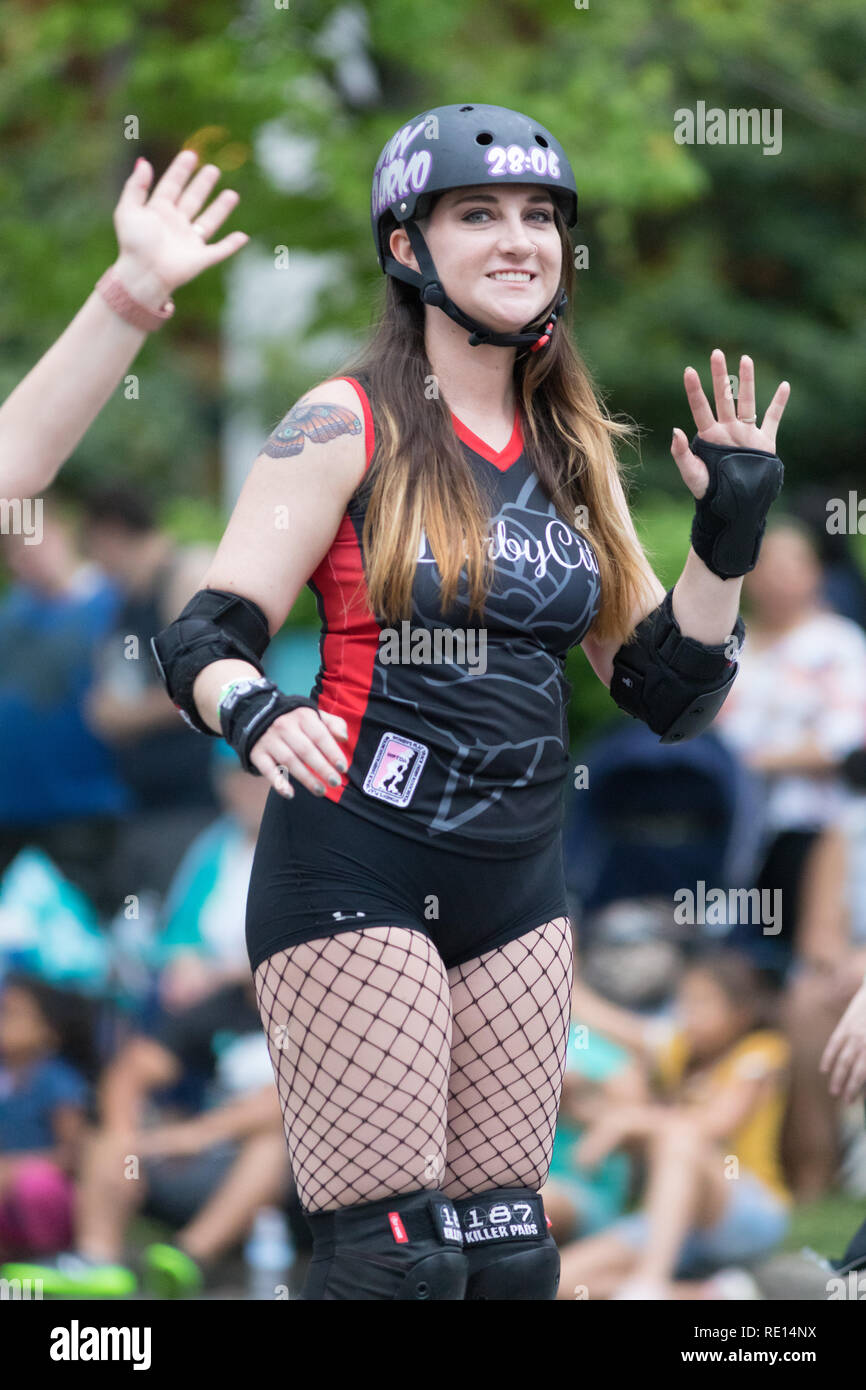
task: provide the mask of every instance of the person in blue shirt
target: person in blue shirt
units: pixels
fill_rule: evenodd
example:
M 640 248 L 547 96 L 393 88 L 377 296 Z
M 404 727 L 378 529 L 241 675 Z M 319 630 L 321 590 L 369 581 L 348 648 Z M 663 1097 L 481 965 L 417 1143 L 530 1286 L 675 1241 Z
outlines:
M 0 1254 L 4 1258 L 40 1254 L 66 1244 L 71 1230 L 74 1196 L 73 1177 L 85 1128 L 89 1086 L 81 1070 L 61 1056 L 61 1049 L 72 1046 L 73 1032 L 84 1058 L 89 1044 L 84 1003 L 22 974 L 6 975 L 0 993 Z
M 3 534 L 0 555 L 13 580 L 0 600 L 0 873 L 27 844 L 41 847 L 102 913 L 113 910 L 113 896 L 105 867 L 120 817 L 131 804 L 111 749 L 85 722 L 85 699 L 93 681 L 95 653 L 114 620 L 120 598 L 119 590 L 99 567 L 81 558 L 74 534 L 75 512 L 51 497 L 39 514 L 40 535 Z

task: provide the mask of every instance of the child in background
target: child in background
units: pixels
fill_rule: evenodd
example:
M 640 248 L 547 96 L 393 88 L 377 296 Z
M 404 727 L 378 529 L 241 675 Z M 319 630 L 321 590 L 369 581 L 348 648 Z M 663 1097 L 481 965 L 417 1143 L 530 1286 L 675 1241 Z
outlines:
M 646 1157 L 648 1179 L 644 1208 L 619 1220 L 602 1233 L 574 1243 L 562 1251 L 561 1299 L 576 1297 L 574 1289 L 586 1289 L 590 1298 L 688 1299 L 760 1296 L 748 1276 L 724 1269 L 765 1255 L 786 1235 L 791 1198 L 783 1182 L 778 1157 L 789 1053 L 783 1034 L 769 1024 L 776 1010 L 762 977 L 747 958 L 718 947 L 692 960 L 682 976 L 676 999 L 676 1020 L 670 1026 L 629 1013 L 576 985 L 576 1004 L 581 1017 L 647 1061 L 661 1098 L 650 1103 L 606 1107 L 584 1139 L 578 1157 L 590 1166 L 625 1145 Z M 713 1270 L 724 1271 L 713 1279 L 697 1278 Z
M 70 1238 L 74 1195 L 73 1176 L 86 1121 L 87 1083 L 82 1073 L 59 1054 L 64 1050 L 87 1066 L 90 1058 L 90 1032 L 84 1002 L 22 974 L 8 974 L 3 981 L 0 996 L 0 1254 L 4 1258 L 42 1253 L 64 1246 Z
M 645 1098 L 645 1085 L 638 1068 L 627 1050 L 597 1031 L 586 1028 L 577 1018 L 573 1018 L 569 1034 L 563 1089 L 549 1174 L 542 1194 L 553 1237 L 559 1245 L 596 1232 L 611 1224 L 625 1209 L 630 1188 L 631 1163 L 627 1153 L 611 1153 L 591 1169 L 578 1163 L 575 1153 L 589 1123 L 606 1108 Z
M 149 962 L 157 975 L 159 1002 L 164 1010 L 175 1014 L 217 993 L 223 986 L 244 983 L 250 976 L 244 931 L 245 907 L 258 830 L 269 789 L 268 780 L 245 773 L 234 750 L 220 738 L 212 751 L 211 764 L 212 785 L 223 812 L 192 841 L 175 873 L 164 901 Z

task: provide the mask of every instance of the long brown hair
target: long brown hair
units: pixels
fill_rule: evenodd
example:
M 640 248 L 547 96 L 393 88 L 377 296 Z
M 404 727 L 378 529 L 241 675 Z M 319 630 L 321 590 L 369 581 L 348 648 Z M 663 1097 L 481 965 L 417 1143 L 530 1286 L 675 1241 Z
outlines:
M 371 610 L 391 625 L 410 616 L 412 587 L 423 527 L 442 578 L 442 611 L 455 600 L 461 568 L 466 567 L 471 612 L 481 615 L 493 571 L 487 541 L 489 516 L 452 424 L 447 404 L 439 394 L 424 342 L 425 309 L 415 288 L 387 275 L 383 308 L 372 339 L 338 375 L 367 374 L 377 447 L 362 485 L 368 499 L 362 539 L 367 560 L 366 582 Z M 546 347 L 536 352 L 521 347 L 515 355 L 514 383 L 522 414 L 525 447 L 543 487 L 564 521 L 592 543 L 598 559 L 602 599 L 592 630 L 597 637 L 625 640 L 633 625 L 630 616 L 635 603 L 649 598 L 648 609 L 654 607 L 653 576 L 628 512 L 614 441 L 637 433 L 633 424 L 609 416 L 568 330 L 574 285 L 573 248 L 558 207 L 553 210 L 562 246 L 562 281 L 570 303 Z

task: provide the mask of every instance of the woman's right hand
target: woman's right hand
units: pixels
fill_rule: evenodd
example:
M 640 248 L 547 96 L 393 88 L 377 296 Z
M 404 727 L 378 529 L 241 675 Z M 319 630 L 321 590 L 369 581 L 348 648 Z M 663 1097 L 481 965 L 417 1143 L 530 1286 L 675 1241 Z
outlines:
M 147 160 L 140 158 L 125 184 L 113 216 L 120 254 L 114 268 L 130 293 L 163 300 L 206 269 L 222 261 L 246 245 L 249 237 L 239 230 L 210 245 L 208 241 L 238 204 L 239 194 L 226 188 L 205 208 L 205 204 L 221 175 L 218 166 L 207 163 L 191 177 L 199 161 L 195 150 L 182 150 L 149 192 L 154 170 Z
M 315 794 L 324 796 L 326 782 L 335 787 L 340 784 L 340 775 L 347 770 L 347 760 L 336 739 L 348 739 L 348 730 L 345 720 L 339 716 L 302 705 L 278 717 L 255 742 L 249 753 L 249 760 L 280 794 L 290 798 L 295 794 L 288 778 L 293 777 Z

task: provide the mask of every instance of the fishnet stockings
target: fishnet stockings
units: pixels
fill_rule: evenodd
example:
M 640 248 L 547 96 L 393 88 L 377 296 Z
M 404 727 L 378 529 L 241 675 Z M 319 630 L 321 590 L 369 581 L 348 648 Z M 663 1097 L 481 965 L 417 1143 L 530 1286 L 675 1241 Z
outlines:
M 453 1029 L 447 1127 L 447 1166 L 442 1189 L 451 1199 L 482 1192 L 492 1187 L 523 1186 L 537 1190 L 546 1180 L 551 1158 L 566 1057 L 571 1000 L 573 964 L 571 930 L 568 918 L 560 917 L 449 972 L 453 1017 Z
M 426 1187 L 457 1197 L 497 1186 L 541 1186 L 549 1165 L 564 1067 L 572 978 L 571 932 L 567 918 L 558 918 L 497 949 L 447 972 L 433 943 L 424 933 L 400 927 L 372 927 L 316 939 L 275 953 L 256 970 L 256 990 L 278 1088 L 290 1158 L 301 1204 L 309 1212 L 331 1210 Z

